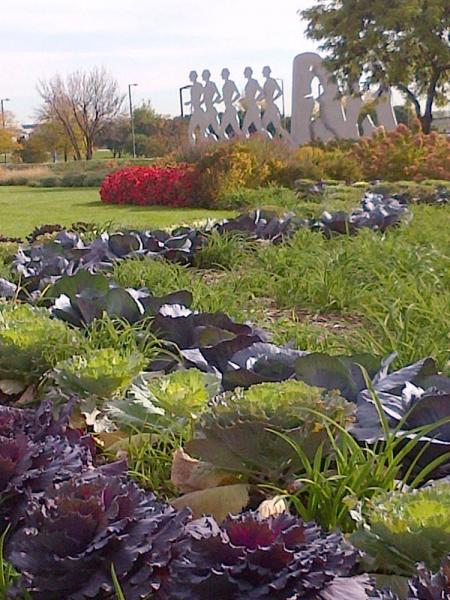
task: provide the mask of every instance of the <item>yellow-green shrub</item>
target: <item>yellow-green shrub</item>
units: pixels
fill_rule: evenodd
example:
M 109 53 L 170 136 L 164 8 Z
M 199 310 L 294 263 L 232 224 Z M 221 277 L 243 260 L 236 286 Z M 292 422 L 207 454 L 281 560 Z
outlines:
M 258 173 L 256 157 L 245 143 L 236 142 L 218 145 L 202 156 L 195 166 L 198 184 L 194 201 L 198 205 L 213 207 L 222 194 L 240 187 L 257 187 L 262 175 L 264 179 L 264 173 Z

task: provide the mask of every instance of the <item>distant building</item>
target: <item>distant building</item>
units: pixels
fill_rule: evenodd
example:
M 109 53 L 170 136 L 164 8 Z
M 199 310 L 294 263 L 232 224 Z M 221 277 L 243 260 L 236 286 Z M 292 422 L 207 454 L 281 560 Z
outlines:
M 35 129 L 37 128 L 38 124 L 21 124 L 20 129 L 20 136 L 24 139 L 28 139 Z
M 433 119 L 433 128 L 438 131 L 445 134 L 450 135 L 450 109 L 445 109 L 443 110 L 439 110 L 434 112 Z

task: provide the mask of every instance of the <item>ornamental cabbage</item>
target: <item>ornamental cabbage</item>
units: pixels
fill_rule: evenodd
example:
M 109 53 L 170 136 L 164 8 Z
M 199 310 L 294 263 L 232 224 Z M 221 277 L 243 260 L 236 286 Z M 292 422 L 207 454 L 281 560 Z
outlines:
M 365 561 L 367 569 L 371 572 L 409 576 L 414 575 L 417 562 L 423 562 L 428 569 L 437 570 L 443 557 L 447 554 L 450 547 L 450 484 L 443 481 L 435 485 L 408 493 L 398 492 L 380 496 L 369 509 L 361 524 L 361 528 L 354 533 L 351 538 L 352 543 L 367 554 Z
M 194 438 L 186 446 L 187 452 L 213 464 L 217 467 L 244 474 L 254 483 L 268 481 L 272 483 L 285 481 L 287 476 L 301 466 L 300 460 L 292 446 L 280 434 L 287 436 L 299 445 L 307 456 L 313 456 L 320 445 L 328 443 L 330 438 L 326 426 L 333 432 L 338 431 L 334 422 L 344 426 L 351 419 L 352 405 L 335 393 L 328 393 L 298 381 L 290 380 L 280 383 L 265 383 L 253 386 L 247 390 L 238 389 L 233 393 L 228 393 L 211 402 L 209 408 L 201 416 Z
M 109 476 L 99 473 L 91 473 L 83 478 L 73 479 L 47 493 L 41 500 L 32 502 L 28 510 L 26 523 L 10 537 L 6 547 L 6 559 L 22 574 L 20 586 L 32 595 L 33 600 L 82 600 L 86 598 L 109 597 L 115 592 L 110 570 L 113 566 L 127 600 L 139 600 L 160 589 L 168 574 L 168 565 L 173 557 L 184 553 L 186 543 L 185 526 L 190 514 L 186 511 L 179 512 L 159 501 L 133 483 L 124 481 L 122 477 Z
M 442 562 L 440 569 L 436 574 L 431 573 L 423 564 L 419 564 L 417 570 L 417 575 L 413 577 L 409 584 L 410 591 L 409 596 L 410 599 L 425 600 L 444 600 L 450 598 L 450 554 Z
M 257 513 L 248 512 L 237 516 L 229 516 L 220 527 L 214 519 L 206 517 L 187 526 L 192 540 L 188 552 L 172 562 L 167 597 L 173 600 L 209 600 L 213 598 L 232 600 L 290 600 L 296 598 L 310 598 L 316 600 L 335 600 L 342 598 L 349 600 L 366 600 L 370 585 L 367 577 L 350 577 L 359 553 L 345 542 L 340 533 L 325 534 L 315 523 L 306 523 L 287 513 L 265 519 Z
M 84 356 L 74 356 L 56 365 L 55 370 L 55 376 L 56 382 L 66 394 L 77 394 L 82 397 L 93 396 L 100 398 L 109 398 L 125 390 L 144 367 L 144 358 L 140 353 L 135 353 L 125 356 L 113 348 L 103 348 L 91 351 Z
M 28 305 L 12 306 L 8 305 L 0 309 L 0 379 L 9 379 L 18 380 L 25 384 L 35 383 L 48 369 L 53 367 L 58 361 L 69 357 L 73 352 L 73 348 L 81 345 L 81 338 L 79 334 L 69 328 L 63 323 L 52 318 L 47 310 L 33 308 Z

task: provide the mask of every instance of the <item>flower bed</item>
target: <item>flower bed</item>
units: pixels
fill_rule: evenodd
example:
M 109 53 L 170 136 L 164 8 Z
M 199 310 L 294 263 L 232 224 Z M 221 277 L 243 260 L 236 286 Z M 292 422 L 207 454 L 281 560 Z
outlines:
M 0 331 L 0 599 L 33 600 L 224 600 L 269 599 L 433 600 L 450 599 L 450 380 L 445 349 L 445 286 L 442 250 L 445 245 L 446 190 L 420 196 L 416 184 L 399 189 L 381 183 L 364 197 L 361 208 L 346 214 L 350 202 L 338 200 L 320 217 L 323 206 L 303 207 L 302 218 L 262 209 L 203 228 L 180 227 L 172 231 L 103 231 L 80 223 L 66 232 L 62 225 L 37 227 L 14 257 L 9 245 L 0 254 Z M 322 328 L 313 338 L 308 311 L 315 306 L 334 328 L 336 307 L 354 322 L 355 334 L 341 325 L 330 345 Z M 390 229 L 409 215 L 408 203 L 433 202 L 433 206 L 415 206 L 411 228 Z M 328 203 L 327 186 L 322 182 L 306 193 Z M 376 324 L 378 319 L 390 342 L 384 343 Z M 191 271 L 171 261 L 193 264 Z M 369 232 L 388 229 L 389 236 Z M 363 229 L 357 239 L 345 237 Z
M 100 195 L 103 202 L 111 204 L 132 204 L 144 206 L 155 205 L 161 205 L 177 207 L 183 207 L 189 204 L 192 194 L 194 180 L 193 167 L 182 163 L 175 166 L 128 167 L 109 174 L 104 180 L 100 188 Z

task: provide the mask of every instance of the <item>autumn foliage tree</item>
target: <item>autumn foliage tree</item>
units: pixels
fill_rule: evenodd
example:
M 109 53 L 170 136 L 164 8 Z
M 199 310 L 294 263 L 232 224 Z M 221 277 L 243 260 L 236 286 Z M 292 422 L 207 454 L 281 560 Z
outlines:
M 13 152 L 19 148 L 19 145 L 16 140 L 13 133 L 10 129 L 4 129 L 0 128 L 0 154 L 8 154 Z
M 73 148 L 75 159 L 81 159 L 83 155 L 88 160 L 92 159 L 96 140 L 111 121 L 120 114 L 124 98 L 120 91 L 117 81 L 102 68 L 95 68 L 89 72 L 77 71 L 69 75 L 64 79 L 58 75 L 47 81 L 41 81 L 38 86 L 38 90 L 43 100 L 43 105 L 40 112 L 40 118 L 44 121 L 58 121 L 64 130 Z
M 23 161 L 29 163 L 44 162 L 51 159 L 55 160 L 61 158 L 66 162 L 70 159 L 75 158 L 75 154 L 72 142 L 65 129 L 58 120 L 41 121 L 28 138 L 23 140 L 20 155 Z M 75 130 L 75 140 L 78 147 L 82 146 L 81 131 Z
M 4 154 L 4 155 L 12 153 L 18 150 L 20 146 L 18 142 L 19 134 L 19 129 L 14 114 L 6 109 L 3 113 L 3 119 L 0 120 L 0 154 Z
M 368 84 L 397 87 L 413 105 L 424 133 L 430 133 L 433 116 L 433 107 L 437 104 L 444 104 L 450 100 L 450 1 L 445 0 L 317 0 L 312 7 L 300 12 L 301 17 L 307 21 L 306 33 L 309 37 L 320 42 L 320 49 L 326 53 L 326 61 L 331 71 L 344 87 L 362 79 Z

